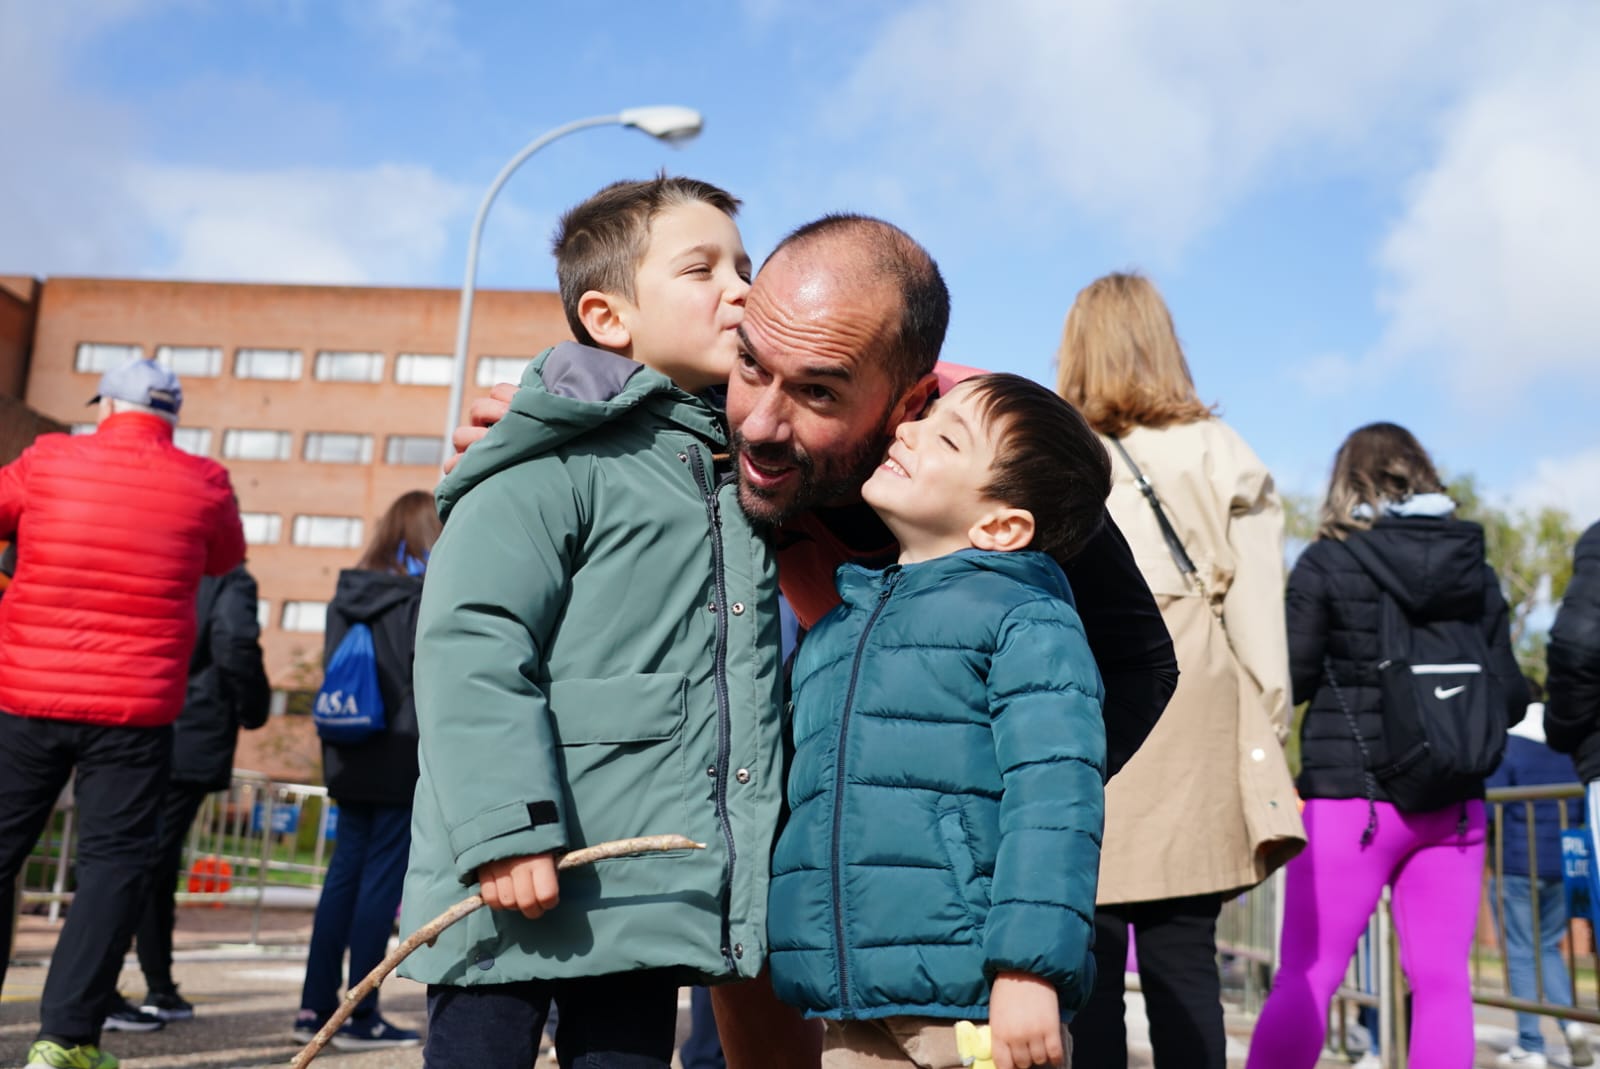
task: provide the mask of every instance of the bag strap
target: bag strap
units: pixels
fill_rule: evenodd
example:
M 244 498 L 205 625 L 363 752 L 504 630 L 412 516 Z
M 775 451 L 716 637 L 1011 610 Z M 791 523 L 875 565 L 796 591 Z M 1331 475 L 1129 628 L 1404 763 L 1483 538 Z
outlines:
M 1355 740 L 1362 759 L 1362 771 L 1368 809 L 1368 820 L 1361 839 L 1361 845 L 1370 845 L 1377 829 L 1376 794 L 1376 780 L 1372 770 L 1372 758 L 1355 718 L 1335 678 L 1331 657 L 1326 655 L 1323 659 L 1324 672 L 1330 688 Z
M 1136 486 L 1144 496 L 1154 512 L 1163 537 L 1175 563 L 1183 577 L 1203 596 L 1209 596 L 1198 570 L 1186 550 L 1180 537 L 1171 523 L 1151 483 L 1131 457 L 1119 438 L 1111 435 L 1110 440 L 1133 475 Z

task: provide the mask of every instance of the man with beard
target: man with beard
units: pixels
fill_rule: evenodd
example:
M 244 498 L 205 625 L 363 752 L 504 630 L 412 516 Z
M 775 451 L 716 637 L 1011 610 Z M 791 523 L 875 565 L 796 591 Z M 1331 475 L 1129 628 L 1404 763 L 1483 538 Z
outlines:
M 813 623 L 837 602 L 832 571 L 845 560 L 884 565 L 895 558 L 894 538 L 859 497 L 859 488 L 881 460 L 895 427 L 922 412 L 937 394 L 969 371 L 937 363 L 949 315 L 949 294 L 932 256 L 903 231 L 879 219 L 840 213 L 806 224 L 781 241 L 756 277 L 747 297 L 739 353 L 728 387 L 727 405 L 740 503 L 748 515 L 773 530 L 782 592 L 804 626 Z M 1109 519 L 1080 555 L 1063 563 L 1104 682 L 1108 772 L 1115 773 L 1148 735 L 1176 684 L 1177 668 L 1169 636 L 1123 537 Z M 714 988 L 717 1018 L 729 1067 L 784 1066 L 815 1069 L 820 1056 L 820 1031 L 775 999 L 765 978 Z M 463 450 L 506 412 L 514 388 L 502 385 L 471 408 L 474 427 L 457 429 L 453 442 Z

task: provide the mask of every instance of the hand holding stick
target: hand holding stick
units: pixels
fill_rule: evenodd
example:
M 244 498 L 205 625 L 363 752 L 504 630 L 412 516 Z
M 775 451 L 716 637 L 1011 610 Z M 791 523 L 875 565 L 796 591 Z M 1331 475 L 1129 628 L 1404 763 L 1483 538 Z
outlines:
M 363 980 L 349 991 L 341 1004 L 308 1044 L 299 1052 L 290 1064 L 291 1069 L 305 1069 L 349 1017 L 357 1005 L 374 989 L 411 953 L 421 945 L 432 945 L 443 931 L 484 905 L 481 895 L 473 894 L 426 923 L 389 953 Z M 566 870 L 604 860 L 650 853 L 692 849 L 705 849 L 705 845 L 679 835 L 669 834 L 610 841 L 572 851 L 562 856 L 556 866 L 558 870 Z

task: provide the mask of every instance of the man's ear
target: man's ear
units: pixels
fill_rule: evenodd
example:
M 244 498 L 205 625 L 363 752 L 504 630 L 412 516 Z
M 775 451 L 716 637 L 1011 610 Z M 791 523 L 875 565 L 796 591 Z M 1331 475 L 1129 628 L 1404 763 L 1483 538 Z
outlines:
M 578 318 L 598 346 L 626 355 L 631 347 L 631 333 L 628 323 L 628 314 L 631 310 L 631 305 L 621 297 L 595 290 L 588 290 L 580 298 L 578 304 Z
M 938 389 L 938 380 L 936 375 L 931 372 L 921 378 L 903 393 L 891 412 L 889 427 L 891 432 L 903 422 L 921 418 L 931 403 Z
M 1000 506 L 980 518 L 969 528 L 968 539 L 974 548 L 991 551 L 1010 552 L 1024 549 L 1032 543 L 1035 532 L 1035 518 L 1029 510 L 1005 506 Z

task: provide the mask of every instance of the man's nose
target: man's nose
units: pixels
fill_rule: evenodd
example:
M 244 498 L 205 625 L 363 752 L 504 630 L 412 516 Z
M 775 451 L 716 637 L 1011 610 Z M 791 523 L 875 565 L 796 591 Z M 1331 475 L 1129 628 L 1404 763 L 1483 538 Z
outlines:
M 781 391 L 773 386 L 761 391 L 756 403 L 751 409 L 739 429 L 746 440 L 754 444 L 786 442 L 791 438 L 787 407 Z

